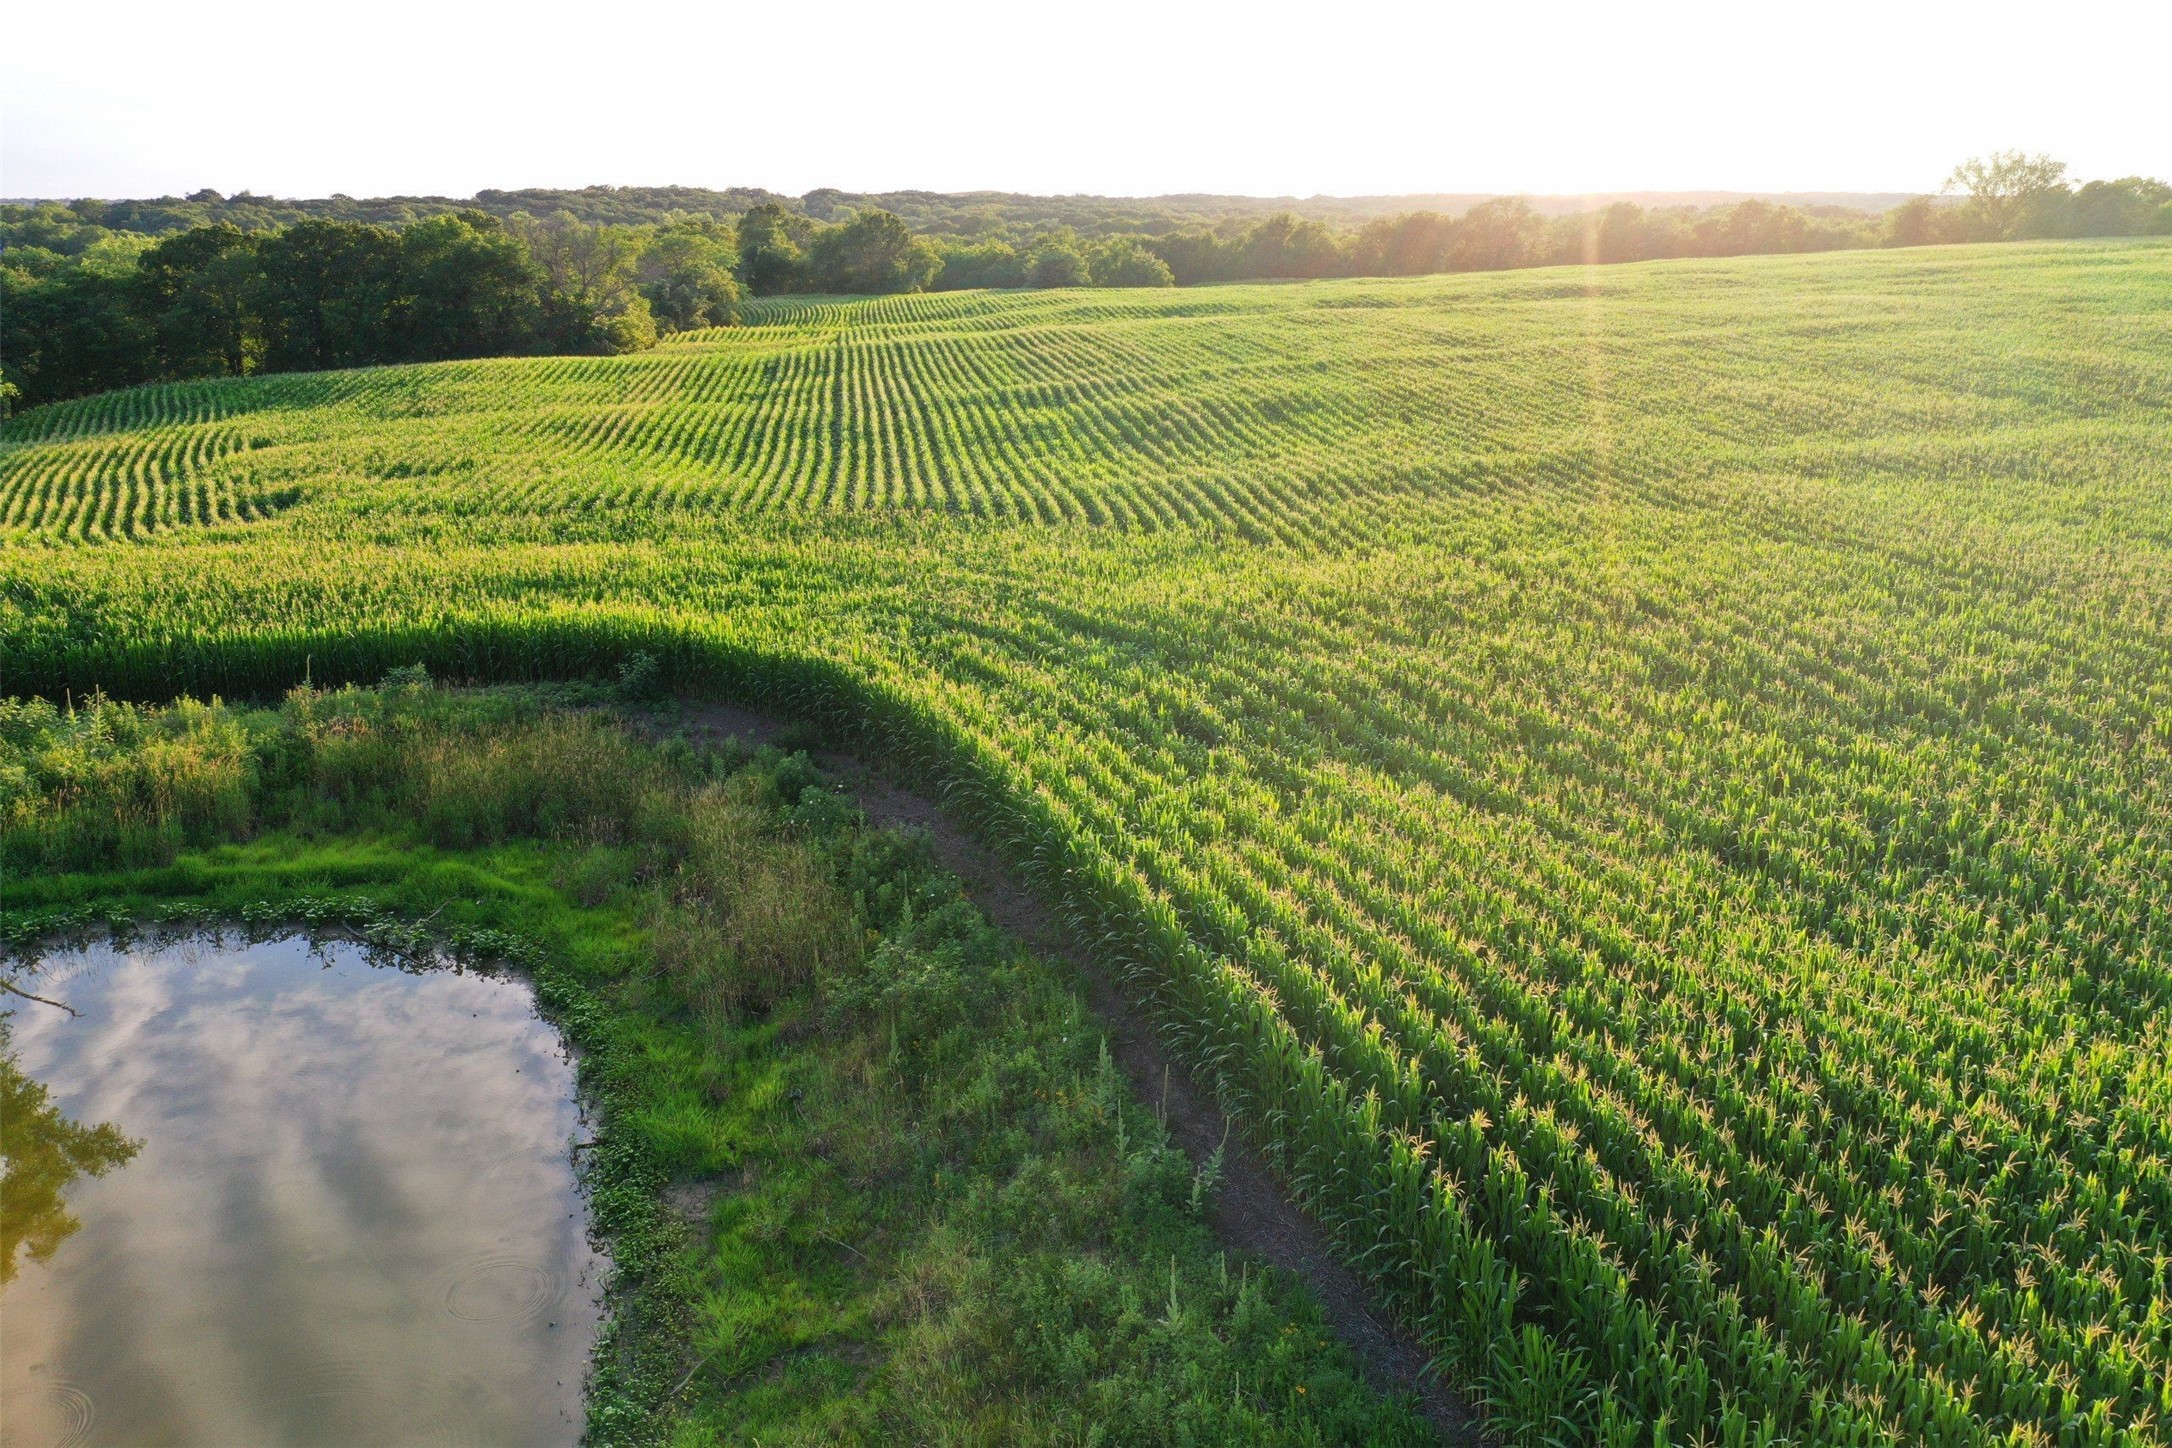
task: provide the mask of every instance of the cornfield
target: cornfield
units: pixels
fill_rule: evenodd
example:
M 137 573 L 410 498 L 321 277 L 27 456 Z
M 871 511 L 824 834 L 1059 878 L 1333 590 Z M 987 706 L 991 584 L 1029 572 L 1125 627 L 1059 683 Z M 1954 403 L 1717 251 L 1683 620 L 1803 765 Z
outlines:
M 258 694 L 415 663 L 464 678 L 606 675 L 634 649 L 655 654 L 675 682 L 826 721 L 936 789 L 1022 868 L 1150 1007 L 1346 1253 L 1511 1442 L 2162 1445 L 2172 1434 L 2172 246 L 2146 241 L 1948 249 L 1283 286 L 761 301 L 742 327 L 686 335 L 647 355 L 490 361 L 171 385 L 59 404 L 15 419 L 0 446 L 0 638 L 8 693 Z

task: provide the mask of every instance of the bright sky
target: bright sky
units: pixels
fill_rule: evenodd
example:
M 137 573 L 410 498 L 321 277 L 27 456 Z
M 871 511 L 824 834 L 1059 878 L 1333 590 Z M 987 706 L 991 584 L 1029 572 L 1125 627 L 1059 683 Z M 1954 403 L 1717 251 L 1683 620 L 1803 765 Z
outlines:
M 1310 194 L 1663 190 L 1935 190 L 1960 158 L 2004 147 L 2053 153 L 2082 177 L 2172 173 L 2172 4 L 2164 0 L 1939 0 L 1725 0 L 1252 4 L 1133 0 L 1086 3 L 669 0 L 570 7 L 436 0 L 341 4 L 103 0 L 14 7 L 0 64 L 0 196 L 143 196 L 211 188 L 276 195 L 468 194 L 487 187 L 665 184 L 1055 192 Z

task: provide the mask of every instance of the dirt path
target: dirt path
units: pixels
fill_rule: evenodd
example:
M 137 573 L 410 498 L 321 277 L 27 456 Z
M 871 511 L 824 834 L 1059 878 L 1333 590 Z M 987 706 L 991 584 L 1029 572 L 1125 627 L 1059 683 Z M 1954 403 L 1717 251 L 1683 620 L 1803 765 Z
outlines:
M 996 924 L 1037 949 L 1072 962 L 1086 985 L 1089 1003 L 1108 1030 L 1111 1052 L 1139 1097 L 1162 1108 L 1172 1137 L 1199 1164 L 1227 1141 L 1215 1226 L 1228 1245 L 1292 1272 L 1308 1282 L 1330 1322 L 1379 1386 L 1413 1394 L 1445 1443 L 1484 1445 L 1474 1414 L 1427 1370 L 1427 1354 L 1374 1309 L 1364 1285 L 1334 1257 L 1322 1231 L 1286 1197 L 1259 1156 L 1232 1131 L 1211 1096 L 1201 1090 L 1086 953 L 1067 939 L 1041 904 L 993 855 L 923 798 L 899 788 L 863 761 L 846 754 L 821 752 L 816 762 L 851 790 L 871 823 L 927 830 L 944 865 L 961 879 L 969 895 Z M 683 722 L 692 741 L 736 737 L 752 744 L 772 742 L 789 726 L 735 706 L 687 701 Z

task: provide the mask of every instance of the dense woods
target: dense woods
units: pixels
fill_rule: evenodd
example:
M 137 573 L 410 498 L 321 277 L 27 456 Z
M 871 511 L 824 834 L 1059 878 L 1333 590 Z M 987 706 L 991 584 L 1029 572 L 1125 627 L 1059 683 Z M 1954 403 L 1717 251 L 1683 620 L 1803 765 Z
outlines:
M 1342 225 L 1287 209 L 1255 217 L 1234 198 L 1161 198 L 1152 203 L 1092 198 L 946 198 L 919 192 L 893 197 L 932 231 L 877 206 L 844 211 L 845 193 L 817 192 L 793 202 L 759 191 L 599 188 L 586 192 L 486 192 L 457 210 L 428 198 L 283 202 L 202 192 L 185 200 L 53 203 L 0 207 L 0 405 L 29 406 L 143 382 L 499 355 L 613 353 L 644 349 L 669 333 L 734 322 L 742 295 L 855 295 L 988 288 L 1143 287 L 1343 276 L 1388 276 L 1973 241 L 2172 233 L 2172 184 L 2143 177 L 2070 185 L 2060 162 L 2004 152 L 1957 167 L 1942 197 L 1914 197 L 1881 213 L 1745 199 L 1728 205 L 1647 207 L 1625 200 L 1594 210 L 1548 216 L 1521 197 L 1486 199 L 1459 211 L 1413 210 Z M 520 205 L 576 202 L 539 216 Z
M 148 381 L 543 352 L 606 353 L 646 348 L 664 331 L 726 322 L 739 295 L 730 230 L 705 220 L 630 229 L 591 225 L 566 217 L 500 219 L 474 211 L 431 217 L 400 230 L 378 224 L 309 220 L 252 233 L 222 221 L 159 237 L 110 232 L 78 238 L 41 225 L 42 246 L 11 239 L 0 275 L 0 357 L 23 406 Z

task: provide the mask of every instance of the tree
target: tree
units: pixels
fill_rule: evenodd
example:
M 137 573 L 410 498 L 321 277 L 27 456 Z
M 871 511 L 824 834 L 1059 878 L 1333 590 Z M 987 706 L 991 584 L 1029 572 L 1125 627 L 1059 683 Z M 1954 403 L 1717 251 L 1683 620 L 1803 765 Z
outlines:
M 1029 256 L 1026 274 L 1027 285 L 1039 288 L 1060 288 L 1086 286 L 1092 282 L 1090 269 L 1073 236 L 1068 230 L 1041 238 Z
M 1276 278 L 1319 278 L 1339 272 L 1342 254 L 1334 234 L 1323 224 L 1283 212 L 1269 216 L 1250 231 L 1241 246 L 1240 274 L 1247 277 Z
M 1885 216 L 1882 238 L 1883 244 L 1889 247 L 1910 247 L 1934 244 L 1945 239 L 1944 229 L 1933 198 L 1918 196 L 1891 209 Z
M 1611 263 L 1641 260 L 1653 255 L 1647 223 L 1647 215 L 1643 208 L 1628 202 L 1617 202 L 1605 208 L 1598 216 L 1591 239 L 1591 258 L 1597 262 Z
M 0 1018 L 0 1194 L 8 1209 L 0 1215 L 0 1286 L 14 1279 L 22 1257 L 34 1263 L 49 1261 L 63 1241 L 79 1229 L 80 1223 L 66 1208 L 66 1193 L 80 1175 L 97 1177 L 133 1159 L 143 1143 L 126 1138 L 114 1124 L 87 1127 L 65 1116 L 50 1099 L 48 1089 L 22 1072 L 10 1043 L 5 1018 Z
M 494 217 L 471 210 L 418 222 L 400 234 L 399 285 L 391 353 L 411 361 L 505 355 L 534 349 L 541 320 L 545 274 L 524 245 Z
M 1809 250 L 1807 217 L 1794 207 L 1780 206 L 1752 197 L 1722 211 L 1714 212 L 1703 229 L 1708 255 L 1740 255 L 1790 253 Z
M 635 285 L 635 266 L 641 249 L 637 235 L 628 228 L 585 224 L 563 210 L 543 219 L 515 214 L 508 227 L 526 246 L 545 276 L 541 338 L 545 345 L 576 353 L 607 353 L 637 350 L 654 345 L 657 330 L 648 302 Z
M 970 288 L 1016 288 L 1026 284 L 1026 262 L 1012 246 L 1000 239 L 969 245 L 952 245 L 942 250 L 942 266 L 932 287 L 937 290 L 956 290 Z
M 115 280 L 125 281 L 134 276 L 140 259 L 156 244 L 156 239 L 146 234 L 123 232 L 110 232 L 91 241 L 76 254 L 76 261 L 83 269 Z
M 941 258 L 928 243 L 914 236 L 899 216 L 887 211 L 866 209 L 841 225 L 819 231 L 806 255 L 809 283 L 820 292 L 860 295 L 926 290 L 941 267 Z
M 309 220 L 276 233 L 259 245 L 251 308 L 263 328 L 266 370 L 305 370 L 366 365 L 390 358 L 401 245 L 398 232 L 382 226 Z
M 2043 155 L 2030 156 L 2018 151 L 2003 151 L 1961 162 L 1947 179 L 1944 190 L 1968 194 L 1967 211 L 1974 230 L 1987 239 L 2005 239 L 2013 234 L 2033 200 L 2039 205 L 2046 192 L 2065 192 L 2066 165 Z
M 794 217 L 778 203 L 766 202 L 751 208 L 738 219 L 737 234 L 739 279 L 754 295 L 770 295 L 799 289 L 804 256 L 801 240 L 805 232 L 803 219 Z
M 1188 230 L 1150 239 L 1143 244 L 1168 265 L 1178 286 L 1190 286 L 1229 279 L 1235 272 L 1234 249 L 1221 238 L 1208 231 Z
M 1416 212 L 1394 217 L 1376 219 L 1361 229 L 1352 244 L 1350 260 L 1354 274 L 1376 276 L 1413 276 L 1440 272 L 1454 222 L 1438 212 Z
M 255 240 L 230 223 L 216 223 L 173 234 L 155 244 L 138 261 L 134 278 L 136 304 L 155 336 L 156 369 L 161 376 L 178 378 L 242 374 L 248 367 L 255 336 L 249 302 L 258 277 Z
M 2172 219 L 2172 186 L 2153 178 L 2129 177 L 2116 180 L 2087 182 L 2074 193 L 2069 216 L 2069 235 L 2103 237 L 2145 235 L 2164 228 Z
M 64 255 L 77 255 L 94 242 L 111 234 L 105 227 L 87 221 L 72 208 L 55 202 L 44 202 L 28 208 L 8 207 L 4 235 L 5 248 L 10 251 L 23 247 L 33 247 Z
M 1497 198 L 1474 207 L 1459 218 L 1449 256 L 1450 268 L 1458 271 L 1504 269 L 1528 265 L 1542 231 L 1542 222 L 1521 198 Z
M 1174 285 L 1173 273 L 1165 262 L 1143 246 L 1137 237 L 1118 236 L 1106 238 L 1096 243 L 1086 258 L 1092 285 L 1099 287 L 1170 287 Z
M 148 381 L 153 348 L 152 334 L 135 309 L 129 280 L 80 266 L 76 261 L 34 248 L 10 249 L 0 270 L 0 357 L 24 407 Z
M 732 270 L 739 259 L 729 231 L 714 221 L 697 220 L 671 224 L 657 231 L 642 251 L 635 270 L 637 285 L 661 328 L 674 331 L 727 324 L 736 320 L 740 289 Z

